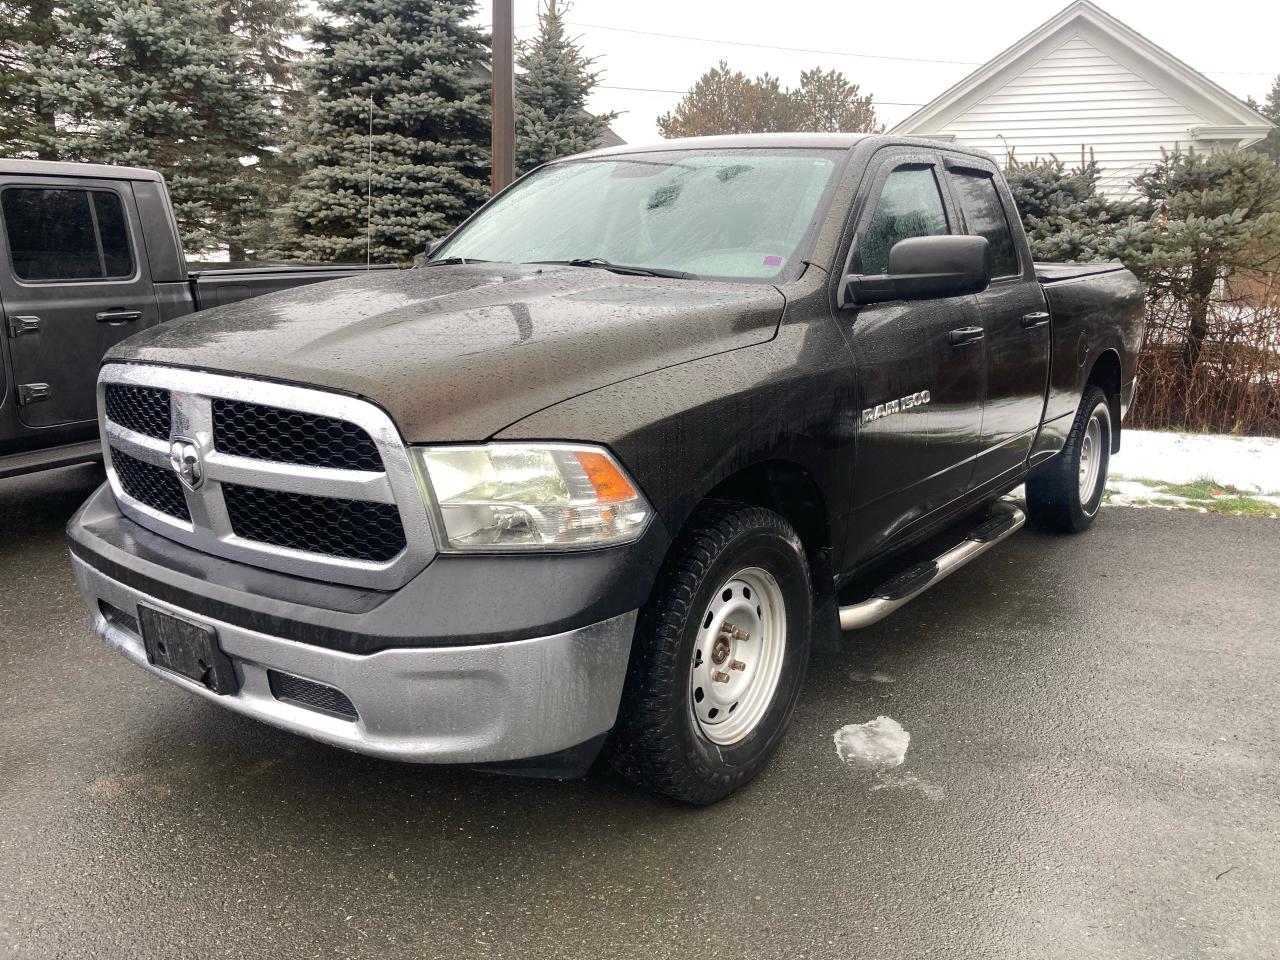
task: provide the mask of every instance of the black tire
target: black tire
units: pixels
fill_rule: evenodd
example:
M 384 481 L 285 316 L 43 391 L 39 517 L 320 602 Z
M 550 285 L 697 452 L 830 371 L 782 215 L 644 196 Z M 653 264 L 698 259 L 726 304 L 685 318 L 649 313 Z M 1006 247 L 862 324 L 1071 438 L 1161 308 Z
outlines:
M 608 757 L 615 769 L 635 784 L 684 802 L 699 805 L 714 803 L 749 781 L 764 767 L 790 723 L 807 667 L 812 627 L 812 591 L 809 569 L 801 542 L 786 520 L 771 510 L 734 503 L 708 502 L 697 510 L 671 548 L 646 606 L 640 612 L 618 720 L 609 740 Z M 691 678 L 695 648 L 716 594 L 740 571 L 761 568 L 773 577 L 783 601 L 786 630 L 781 669 L 773 695 L 753 729 L 731 745 L 718 745 L 707 737 L 694 713 Z
M 1049 461 L 1033 470 L 1026 481 L 1026 501 L 1030 520 L 1040 528 L 1057 532 L 1078 533 L 1087 530 L 1097 516 L 1104 495 L 1112 441 L 1111 407 L 1104 392 L 1096 386 L 1090 386 L 1085 392 L 1063 450 Z M 1081 456 L 1098 456 L 1097 480 L 1086 494 L 1081 489 Z M 1097 439 L 1090 440 L 1090 424 L 1096 420 L 1099 428 Z

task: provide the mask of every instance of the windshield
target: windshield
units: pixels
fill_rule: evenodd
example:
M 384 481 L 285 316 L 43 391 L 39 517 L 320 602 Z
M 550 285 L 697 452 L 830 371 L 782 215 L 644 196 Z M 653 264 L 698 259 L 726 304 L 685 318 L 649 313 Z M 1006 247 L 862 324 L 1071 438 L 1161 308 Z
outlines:
M 553 164 L 525 178 L 468 223 L 435 253 L 434 260 L 457 258 L 518 263 L 584 261 L 683 273 L 707 277 L 768 280 L 781 276 L 802 250 L 842 152 L 826 150 L 738 150 L 730 151 L 678 151 L 610 157 Z

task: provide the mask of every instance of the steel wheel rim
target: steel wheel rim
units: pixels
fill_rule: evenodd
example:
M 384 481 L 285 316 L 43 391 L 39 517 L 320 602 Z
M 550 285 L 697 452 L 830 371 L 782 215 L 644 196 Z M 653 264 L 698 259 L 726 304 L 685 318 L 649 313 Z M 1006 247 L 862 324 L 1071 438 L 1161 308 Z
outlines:
M 1087 506 L 1094 496 L 1101 471 L 1101 466 L 1104 455 L 1102 448 L 1102 429 L 1100 417 L 1095 413 L 1089 421 L 1082 441 L 1079 465 L 1079 494 L 1081 504 Z
M 757 727 L 771 706 L 781 675 L 786 643 L 786 609 L 782 591 L 773 575 L 760 567 L 747 567 L 735 573 L 718 588 L 702 617 L 692 655 L 689 694 L 691 713 L 701 733 L 714 744 L 725 746 L 741 741 Z

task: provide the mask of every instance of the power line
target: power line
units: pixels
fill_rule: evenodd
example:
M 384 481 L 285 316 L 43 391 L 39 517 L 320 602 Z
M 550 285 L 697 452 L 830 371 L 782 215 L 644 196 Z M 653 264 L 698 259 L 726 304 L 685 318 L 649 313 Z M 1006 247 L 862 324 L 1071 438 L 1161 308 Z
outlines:
M 605 84 L 597 84 L 598 88 L 613 90 L 686 95 L 692 91 L 688 89 L 683 90 L 660 88 L 651 88 L 624 86 L 617 86 Z M 919 107 L 925 105 L 921 103 L 914 103 L 879 100 L 873 98 L 873 104 L 878 105 L 913 107 Z
M 796 47 L 650 31 L 565 20 L 567 25 L 583 28 L 625 33 L 668 39 L 677 39 L 714 44 L 835 56 L 903 62 L 939 64 L 976 67 L 983 66 L 981 62 L 931 58 L 909 57 Z M 1200 70 L 1205 74 L 1273 77 L 1278 75 L 1278 71 L 1216 70 Z M 530 24 L 519 27 L 521 31 L 535 28 L 538 24 Z
M 722 45 L 736 46 L 836 56 L 905 62 L 947 64 L 976 67 L 982 65 L 978 62 L 871 54 L 787 46 L 676 34 L 664 33 L 573 21 L 563 21 L 568 25 L 582 28 L 595 29 L 669 39 L 678 39 Z

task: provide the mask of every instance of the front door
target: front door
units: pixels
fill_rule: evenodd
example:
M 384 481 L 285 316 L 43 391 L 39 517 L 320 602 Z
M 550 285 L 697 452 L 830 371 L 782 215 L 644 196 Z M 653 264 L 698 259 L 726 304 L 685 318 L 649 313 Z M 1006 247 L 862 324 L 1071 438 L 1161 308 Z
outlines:
M 887 543 L 911 525 L 962 496 L 970 484 L 982 413 L 983 371 L 981 339 L 956 338 L 952 332 L 975 327 L 974 298 L 963 296 L 942 299 L 890 302 L 848 308 L 841 315 L 856 365 L 861 394 L 848 555 L 855 561 Z M 888 151 L 872 183 L 873 202 L 864 209 L 847 272 L 869 276 L 887 273 L 889 251 L 896 242 L 911 237 L 959 232 L 958 218 L 941 187 L 941 168 L 935 154 L 899 149 Z
M 31 427 L 46 427 L 93 420 L 96 416 L 95 383 L 99 362 L 108 347 L 158 320 L 158 306 L 150 274 L 139 241 L 139 222 L 128 182 L 0 176 L 0 299 L 3 303 L 15 391 L 22 422 Z
M 975 296 L 978 323 L 984 330 L 987 376 L 980 445 L 973 478 L 974 486 L 995 482 L 1024 468 L 1043 414 L 1049 368 L 1050 329 L 1048 307 L 1027 253 L 1016 245 L 1008 217 L 1016 215 L 998 187 L 995 168 L 974 158 L 947 159 L 947 179 L 961 215 L 965 232 L 987 238 L 992 256 L 993 280 L 989 288 Z

